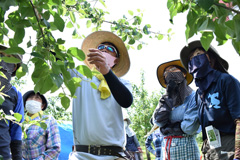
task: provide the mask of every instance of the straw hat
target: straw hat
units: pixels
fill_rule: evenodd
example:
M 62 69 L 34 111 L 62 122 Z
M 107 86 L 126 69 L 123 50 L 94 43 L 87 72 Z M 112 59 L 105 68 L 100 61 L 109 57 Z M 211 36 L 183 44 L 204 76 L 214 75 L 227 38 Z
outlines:
M 96 31 L 87 36 L 84 40 L 81 48 L 83 52 L 84 52 L 86 56 L 89 52 L 89 48 L 96 48 L 102 43 L 107 42 L 111 43 L 115 46 L 118 51 L 120 56 L 119 58 L 119 62 L 115 65 L 113 69 L 112 69 L 117 76 L 120 77 L 126 74 L 128 71 L 130 67 L 130 61 L 127 49 L 125 46 L 125 45 L 121 38 L 118 37 L 118 36 L 111 32 L 105 31 Z M 90 69 L 95 65 L 89 64 L 89 62 L 85 59 L 84 62 Z
M 162 87 L 166 88 L 167 84 L 166 86 L 164 75 L 165 68 L 166 68 L 170 66 L 178 66 L 184 69 L 184 68 L 180 60 L 174 60 L 172 61 L 166 62 L 159 65 L 157 69 L 157 77 Z M 187 85 L 188 85 L 192 82 L 193 78 L 192 75 L 187 72 L 186 75 Z
M 34 95 L 36 93 L 32 90 L 31 90 L 27 92 L 23 95 L 23 100 L 24 106 L 25 108 L 26 101 L 30 95 Z M 48 107 L 48 103 L 47 100 L 43 94 L 42 96 L 39 92 L 36 94 L 39 94 L 42 100 L 43 104 L 45 104 L 44 108 L 42 109 L 43 111 Z
M 189 46 L 184 46 L 180 53 L 180 58 L 183 65 L 186 70 L 188 71 L 188 63 L 190 60 L 190 55 L 193 50 L 197 48 L 203 48 L 201 42 L 198 40 L 191 42 L 187 45 Z M 213 53 L 219 63 L 225 71 L 226 73 L 227 71 L 229 66 L 227 61 L 220 57 L 220 56 L 215 48 L 211 45 L 210 46 L 208 50 L 209 51 Z
M 12 54 L 12 56 L 21 60 L 21 62 L 16 64 L 17 66 L 16 70 L 13 72 L 11 76 L 14 77 L 16 74 L 17 69 L 21 66 L 23 56 L 20 54 Z M 4 50 L 9 49 L 7 47 L 0 45 L 0 53 L 4 52 Z

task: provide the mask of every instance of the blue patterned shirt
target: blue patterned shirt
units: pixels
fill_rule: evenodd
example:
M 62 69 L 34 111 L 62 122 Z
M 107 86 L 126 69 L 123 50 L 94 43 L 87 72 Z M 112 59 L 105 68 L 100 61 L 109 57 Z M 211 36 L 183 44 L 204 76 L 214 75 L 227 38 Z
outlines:
M 156 160 L 160 160 L 161 152 L 161 145 L 163 138 L 161 134 L 160 135 L 160 130 L 158 127 L 158 129 L 154 131 L 151 135 L 148 136 L 145 142 L 146 147 L 148 150 L 150 152 L 156 156 Z M 155 149 L 153 149 L 152 144 L 151 146 L 152 141 Z
M 42 118 L 47 118 L 45 122 L 47 125 L 47 129 L 45 130 L 37 125 L 33 125 L 28 128 L 26 132 L 27 136 L 27 138 L 23 140 L 22 151 L 23 149 L 23 158 L 27 160 L 33 160 L 31 159 L 38 160 L 57 160 L 60 152 L 60 144 L 61 144 L 59 131 L 58 126 L 56 121 L 52 116 L 48 115 L 43 115 Z M 34 120 L 40 120 L 39 116 L 33 119 Z

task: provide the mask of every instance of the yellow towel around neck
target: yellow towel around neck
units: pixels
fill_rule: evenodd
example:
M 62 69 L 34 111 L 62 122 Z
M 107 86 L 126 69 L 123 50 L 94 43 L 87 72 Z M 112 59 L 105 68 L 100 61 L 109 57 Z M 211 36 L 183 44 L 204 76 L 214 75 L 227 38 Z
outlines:
M 92 71 L 95 71 L 100 73 L 95 75 L 98 79 L 100 81 L 101 81 L 99 86 L 98 87 L 99 92 L 100 90 L 101 95 L 101 99 L 105 99 L 109 97 L 111 94 L 110 88 L 109 87 L 103 75 L 98 71 L 97 71 L 96 67 L 95 69 L 94 67 Z
M 31 117 L 31 121 L 32 120 L 40 115 L 43 115 L 43 111 L 40 111 L 34 114 L 29 118 L 29 116 L 25 117 L 25 119 L 28 123 L 30 120 Z

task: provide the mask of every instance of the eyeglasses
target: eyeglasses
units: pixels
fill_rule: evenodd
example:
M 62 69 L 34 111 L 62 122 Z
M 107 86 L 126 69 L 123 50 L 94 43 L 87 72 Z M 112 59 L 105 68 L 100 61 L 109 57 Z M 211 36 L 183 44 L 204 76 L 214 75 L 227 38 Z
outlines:
M 167 70 L 165 70 L 163 75 L 165 76 L 170 72 L 178 71 L 180 69 L 176 67 L 173 67 Z
M 98 47 L 99 50 L 103 50 L 105 48 L 109 51 L 113 53 L 116 53 L 118 58 L 118 53 L 115 47 L 114 47 L 110 45 L 100 44 Z

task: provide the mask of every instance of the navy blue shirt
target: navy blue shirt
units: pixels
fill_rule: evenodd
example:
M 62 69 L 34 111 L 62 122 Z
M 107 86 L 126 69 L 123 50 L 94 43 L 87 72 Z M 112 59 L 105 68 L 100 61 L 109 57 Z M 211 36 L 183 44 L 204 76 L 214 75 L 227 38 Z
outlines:
M 6 159 L 10 158 L 10 143 L 14 141 L 21 141 L 22 139 L 22 133 L 21 126 L 20 126 L 17 124 L 10 121 L 8 121 L 8 125 L 4 120 L 1 120 L 0 123 L 0 155 L 1 155 Z M 5 94 L 9 96 L 5 97 L 5 101 L 0 105 L 0 109 L 2 109 L 3 110 L 5 114 L 10 115 L 10 111 L 11 109 L 14 113 L 18 113 L 22 115 L 22 120 L 20 121 L 21 123 L 24 119 L 24 109 L 23 105 L 22 94 L 14 87 L 13 86 L 10 90 L 5 93 Z
M 232 76 L 226 73 L 222 73 L 218 71 L 214 70 L 214 79 L 212 83 L 208 89 L 204 92 L 204 96 L 202 97 L 202 101 L 199 110 L 199 117 L 203 130 L 203 140 L 206 139 L 205 127 L 211 125 L 218 129 L 221 132 L 229 134 L 235 134 L 236 125 L 235 124 L 234 120 L 240 118 L 240 85 L 239 81 Z

